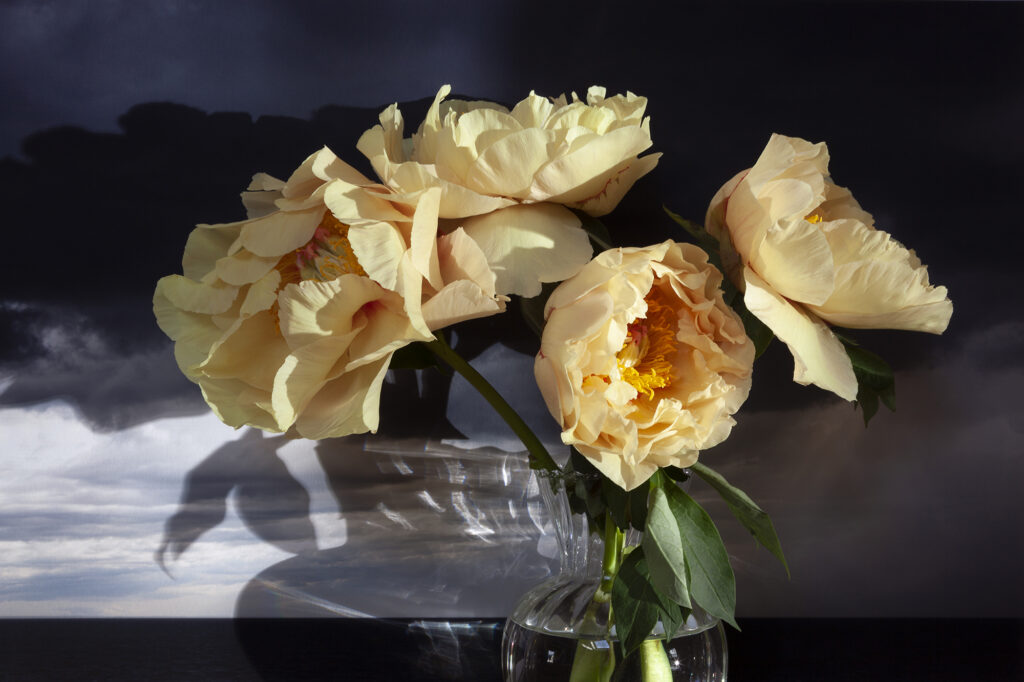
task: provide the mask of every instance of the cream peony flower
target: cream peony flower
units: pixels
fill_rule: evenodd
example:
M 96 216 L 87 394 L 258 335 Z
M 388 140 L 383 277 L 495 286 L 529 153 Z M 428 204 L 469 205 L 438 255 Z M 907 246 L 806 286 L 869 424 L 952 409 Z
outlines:
M 396 104 L 389 107 L 380 115 L 380 124 L 364 133 L 356 146 L 367 156 L 384 182 L 400 193 L 416 192 L 428 187 L 443 188 L 440 216 L 444 218 L 459 218 L 487 213 L 513 204 L 548 202 L 569 206 L 597 216 L 611 212 L 634 182 L 654 168 L 661 154 L 637 157 L 652 145 L 648 118 L 642 117 L 648 101 L 631 93 L 606 98 L 604 87 L 590 87 L 585 104 L 573 92 L 571 104 L 563 96 L 551 100 L 532 93 L 510 111 L 494 103 L 478 101 L 443 101 L 452 89 L 447 84 L 440 89 L 418 132 L 410 140 L 402 140 L 404 123 Z
M 188 239 L 183 260 L 183 274 L 161 278 L 154 294 L 154 310 L 161 329 L 175 341 L 175 356 L 184 375 L 200 385 L 205 399 L 224 422 L 237 427 L 245 424 L 280 433 L 294 426 L 303 437 L 315 439 L 376 430 L 381 384 L 393 353 L 410 342 L 432 340 L 432 330 L 457 322 L 502 311 L 505 299 L 495 294 L 495 278 L 480 248 L 461 229 L 437 239 L 437 212 L 441 190 L 424 191 L 415 205 L 401 200 L 383 186 L 372 183 L 325 148 L 309 157 L 286 182 L 258 173 L 243 198 L 249 218 L 236 223 L 197 226 Z
M 540 282 L 560 281 L 574 273 L 589 260 L 593 252 L 577 218 L 563 205 L 597 216 L 611 212 L 634 182 L 654 168 L 661 154 L 637 156 L 652 145 L 648 119 L 643 116 L 647 100 L 631 93 L 605 98 L 605 88 L 591 87 L 585 104 L 573 93 L 571 104 L 562 96 L 552 100 L 532 93 L 511 110 L 485 101 L 444 101 L 452 88 L 443 85 L 415 136 L 403 140 L 404 122 L 396 104 L 380 114 L 380 124 L 364 133 L 356 146 L 368 157 L 379 177 L 396 192 L 411 196 L 430 188 L 441 189 L 440 217 L 458 221 L 487 252 L 493 267 L 499 271 L 498 292 L 532 296 L 540 292 Z
M 849 191 L 834 184 L 829 176 L 827 145 L 775 134 L 753 167 L 735 176 L 713 197 L 706 218 L 706 230 L 721 241 L 725 269 L 743 292 L 746 307 L 787 344 L 795 359 L 794 380 L 802 384 L 812 383 L 851 401 L 857 397 L 857 384 L 849 357 L 826 323 L 853 328 L 887 328 L 943 333 L 949 322 L 953 309 L 945 287 L 930 285 L 926 268 L 912 251 L 873 226 L 873 217 L 861 209 Z
M 732 417 L 750 392 L 754 348 L 738 316 L 725 304 L 720 287 L 722 276 L 699 247 L 667 241 L 652 247 L 615 249 L 602 253 L 553 292 L 545 307 L 546 323 L 535 367 L 535 377 L 549 409 L 562 426 L 562 442 L 573 446 L 614 482 L 629 491 L 647 480 L 660 466 L 692 466 L 701 450 L 723 442 L 734 424 Z

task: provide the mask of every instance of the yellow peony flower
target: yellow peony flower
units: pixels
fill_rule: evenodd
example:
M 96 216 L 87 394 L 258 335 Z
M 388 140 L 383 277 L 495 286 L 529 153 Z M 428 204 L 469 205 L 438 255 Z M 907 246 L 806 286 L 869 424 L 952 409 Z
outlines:
M 559 281 L 573 274 L 589 260 L 593 252 L 577 217 L 563 205 L 597 216 L 611 212 L 634 182 L 654 168 L 661 154 L 638 156 L 652 145 L 648 119 L 643 116 L 647 100 L 631 93 L 605 98 L 605 88 L 591 87 L 585 104 L 574 93 L 569 103 L 563 95 L 553 100 L 532 93 L 510 110 L 496 104 L 482 101 L 444 101 L 451 88 L 443 85 L 415 136 L 403 140 L 404 122 L 396 104 L 380 114 L 380 124 L 365 132 L 356 146 L 368 157 L 379 177 L 396 192 L 410 197 L 429 188 L 441 189 L 440 216 L 461 226 L 483 247 L 499 278 L 498 291 L 531 297 L 540 292 L 540 282 Z
M 734 415 L 750 391 L 754 349 L 737 314 L 723 301 L 721 273 L 708 263 L 707 254 L 696 246 L 668 241 L 652 247 L 611 249 L 598 256 L 573 277 L 562 283 L 552 294 L 545 307 L 546 323 L 535 367 L 535 377 L 550 411 L 562 427 L 562 442 L 574 446 L 610 479 L 628 491 L 646 481 L 660 467 L 693 465 L 700 451 L 722 442 L 730 434 Z
M 237 427 L 247 424 L 279 433 L 293 427 L 304 437 L 315 439 L 376 430 L 381 384 L 393 353 L 410 342 L 432 340 L 432 330 L 457 322 L 502 311 L 505 299 L 495 294 L 495 278 L 480 248 L 461 229 L 437 239 L 437 212 L 441 190 L 424 191 L 415 205 L 401 200 L 383 186 L 372 183 L 325 148 L 311 156 L 284 182 L 260 173 L 242 196 L 249 218 L 236 223 L 197 226 L 188 239 L 183 260 L 183 274 L 161 278 L 154 294 L 154 309 L 159 326 L 175 343 L 175 356 L 184 375 L 200 385 L 205 399 L 224 422 Z
M 410 140 L 402 140 L 404 123 L 396 104 L 389 107 L 380 115 L 380 124 L 364 133 L 356 146 L 367 156 L 384 182 L 400 193 L 416 192 L 430 186 L 443 188 L 440 216 L 444 218 L 459 218 L 482 214 L 517 203 L 551 202 L 568 206 L 598 217 L 611 211 L 634 182 L 654 168 L 660 155 L 637 156 L 652 145 L 648 118 L 642 117 L 648 101 L 631 93 L 606 98 L 604 87 L 590 87 L 585 104 L 573 93 L 571 103 L 563 95 L 553 100 L 532 93 L 510 110 L 494 103 L 478 101 L 443 101 L 452 89 L 447 84 L 440 89 L 418 132 Z
M 795 359 L 794 380 L 802 384 L 815 384 L 848 400 L 856 399 L 857 385 L 850 360 L 842 345 L 826 323 L 853 328 L 889 328 L 942 333 L 948 325 L 953 310 L 945 287 L 930 285 L 926 268 L 915 255 L 885 232 L 875 228 L 872 216 L 861 209 L 849 191 L 834 184 L 829 176 L 827 145 L 773 134 L 754 167 L 735 176 L 713 197 L 706 218 L 706 230 L 721 241 L 725 269 L 743 292 L 746 307 L 787 344 Z

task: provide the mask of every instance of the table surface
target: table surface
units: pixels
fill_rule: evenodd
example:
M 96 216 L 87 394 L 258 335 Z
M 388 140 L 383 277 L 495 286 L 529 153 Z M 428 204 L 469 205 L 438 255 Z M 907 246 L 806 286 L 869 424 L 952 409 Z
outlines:
M 501 619 L 455 621 L 342 619 L 210 620 L 0 620 L 0 680 L 322 680 L 500 680 Z M 840 619 L 740 619 L 741 632 L 728 630 L 730 682 L 872 681 L 1017 682 L 1024 680 L 1024 620 Z

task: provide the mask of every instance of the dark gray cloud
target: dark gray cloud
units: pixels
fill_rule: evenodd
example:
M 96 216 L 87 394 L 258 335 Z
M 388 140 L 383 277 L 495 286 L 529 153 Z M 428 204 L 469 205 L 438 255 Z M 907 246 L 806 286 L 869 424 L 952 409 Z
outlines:
M 5 378 L 0 394 L 0 407 L 36 404 L 61 399 L 75 407 L 83 421 L 98 430 L 118 430 L 163 417 L 200 414 L 208 411 L 196 387 L 183 376 L 174 361 L 171 343 L 162 336 L 151 320 L 150 308 L 129 300 L 84 310 L 73 306 L 17 304 L 0 304 L 0 319 L 7 322 L 9 350 L 0 359 L 0 375 Z

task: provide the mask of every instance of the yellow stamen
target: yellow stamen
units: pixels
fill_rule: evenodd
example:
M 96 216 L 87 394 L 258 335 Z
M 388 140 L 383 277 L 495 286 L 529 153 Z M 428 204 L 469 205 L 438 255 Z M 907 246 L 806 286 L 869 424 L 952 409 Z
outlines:
M 816 224 L 822 222 L 823 219 L 819 212 L 815 212 L 805 216 L 804 220 L 812 224 Z
M 648 308 L 646 317 L 638 319 L 629 325 L 627 337 L 617 357 L 621 378 L 649 400 L 654 400 L 654 389 L 668 387 L 672 381 L 672 364 L 676 351 L 676 333 L 678 322 L 677 314 L 665 301 L 666 295 L 656 285 L 645 298 Z
M 367 275 L 357 258 L 348 239 L 349 226 L 341 222 L 328 210 L 315 231 L 311 240 L 304 246 L 281 258 L 275 267 L 281 274 L 279 289 L 289 284 L 297 284 L 304 280 L 315 279 L 321 281 L 331 281 L 345 274 Z M 276 301 L 270 310 L 277 320 L 278 305 Z

